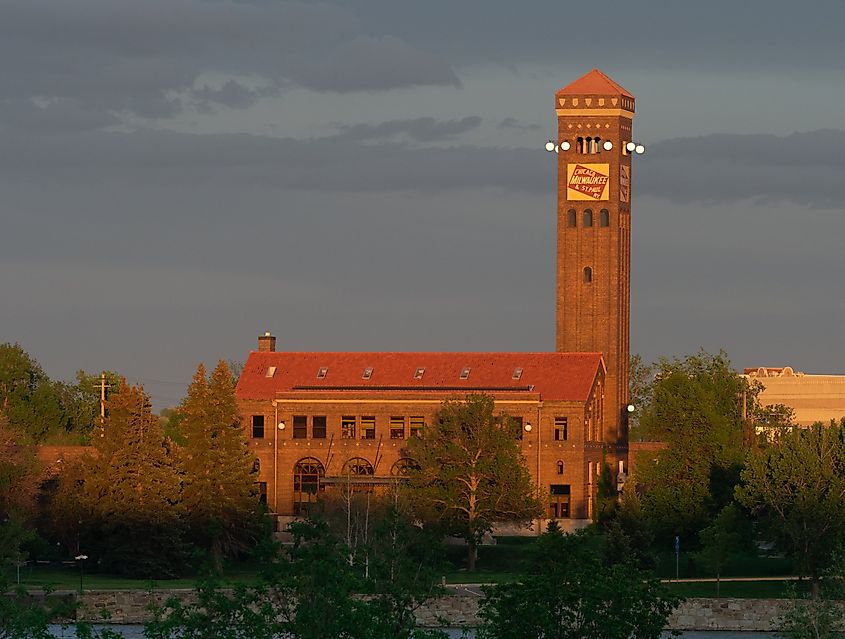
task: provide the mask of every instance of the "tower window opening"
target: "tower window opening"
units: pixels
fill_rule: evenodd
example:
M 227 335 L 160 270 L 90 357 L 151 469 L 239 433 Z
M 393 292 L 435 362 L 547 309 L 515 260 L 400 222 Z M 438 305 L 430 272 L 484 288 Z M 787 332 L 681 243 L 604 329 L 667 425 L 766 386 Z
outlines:
M 593 227 L 593 211 L 590 209 L 586 209 L 583 214 L 583 227 Z
M 600 137 L 596 137 L 593 141 L 593 153 L 600 153 L 601 149 L 601 139 Z
M 609 227 L 609 211 L 606 209 L 602 209 L 600 212 L 600 227 Z
M 575 209 L 569 209 L 567 213 L 567 227 L 573 228 L 577 226 L 577 214 Z
M 592 281 L 592 277 L 593 275 L 591 267 L 587 266 L 589 267 L 584 267 L 583 272 L 583 277 L 584 283 L 591 283 Z
M 585 142 L 583 137 L 578 137 L 577 140 L 576 147 L 576 151 L 579 153 L 585 153 L 585 148 L 584 144 Z
M 559 460 L 557 463 L 557 474 L 559 475 L 563 475 L 564 473 L 564 462 Z

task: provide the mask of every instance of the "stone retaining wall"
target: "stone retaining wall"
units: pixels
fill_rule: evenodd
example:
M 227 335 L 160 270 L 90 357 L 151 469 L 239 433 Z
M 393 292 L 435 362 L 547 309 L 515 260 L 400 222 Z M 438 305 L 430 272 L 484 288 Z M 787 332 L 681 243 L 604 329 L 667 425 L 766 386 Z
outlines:
M 668 629 L 687 630 L 767 631 L 775 630 L 777 621 L 785 611 L 789 601 L 776 599 L 692 598 L 686 600 L 669 619 Z M 79 617 L 92 621 L 102 621 L 101 610 L 108 611 L 110 622 L 119 624 L 142 623 L 150 618 L 150 604 L 161 605 L 171 596 L 176 595 L 186 602 L 194 601 L 194 592 L 186 590 L 159 590 L 151 593 L 134 590 L 130 591 L 88 591 L 82 596 Z M 469 594 L 445 596 L 432 601 L 417 611 L 417 620 L 421 627 L 457 627 L 478 625 L 478 606 L 480 598 Z

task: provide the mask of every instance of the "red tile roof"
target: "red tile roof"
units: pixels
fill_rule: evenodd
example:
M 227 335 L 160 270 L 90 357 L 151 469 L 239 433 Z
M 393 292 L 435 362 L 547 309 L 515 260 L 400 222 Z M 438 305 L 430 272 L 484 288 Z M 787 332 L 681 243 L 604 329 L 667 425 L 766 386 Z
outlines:
M 627 97 L 633 98 L 633 95 L 610 78 L 597 68 L 590 71 L 580 78 L 558 91 L 556 95 L 623 95 Z
M 286 392 L 303 391 L 333 392 L 354 390 L 395 391 L 445 391 L 457 393 L 488 390 L 507 391 L 529 391 L 540 394 L 543 400 L 586 401 L 598 373 L 605 368 L 600 353 L 531 353 L 345 352 L 259 352 L 250 352 L 235 391 L 239 399 L 273 399 Z M 461 371 L 467 367 L 471 370 L 467 379 L 460 379 Z M 325 378 L 317 379 L 318 369 L 327 368 Z M 420 367 L 425 369 L 421 379 L 414 379 L 415 373 Z M 373 368 L 370 379 L 362 379 L 366 368 Z M 516 368 L 523 369 L 520 379 L 512 379 Z M 269 367 L 277 368 L 272 376 L 267 375 Z

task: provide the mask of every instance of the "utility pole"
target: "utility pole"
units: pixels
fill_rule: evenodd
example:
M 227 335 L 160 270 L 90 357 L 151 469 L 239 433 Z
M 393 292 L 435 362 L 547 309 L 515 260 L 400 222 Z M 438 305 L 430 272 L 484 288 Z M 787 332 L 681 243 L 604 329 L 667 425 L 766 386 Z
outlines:
M 104 370 L 100 377 L 100 437 L 104 437 L 105 425 L 105 413 L 106 389 L 111 385 L 106 383 L 106 374 Z

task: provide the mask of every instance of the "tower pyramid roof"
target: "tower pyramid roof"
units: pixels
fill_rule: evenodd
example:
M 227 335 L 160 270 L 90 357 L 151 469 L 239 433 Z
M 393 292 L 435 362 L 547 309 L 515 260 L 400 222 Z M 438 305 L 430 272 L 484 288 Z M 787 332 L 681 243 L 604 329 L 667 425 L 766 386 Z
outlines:
M 597 68 L 596 67 L 581 77 L 557 92 L 558 95 L 620 95 L 633 98 L 633 95 Z

